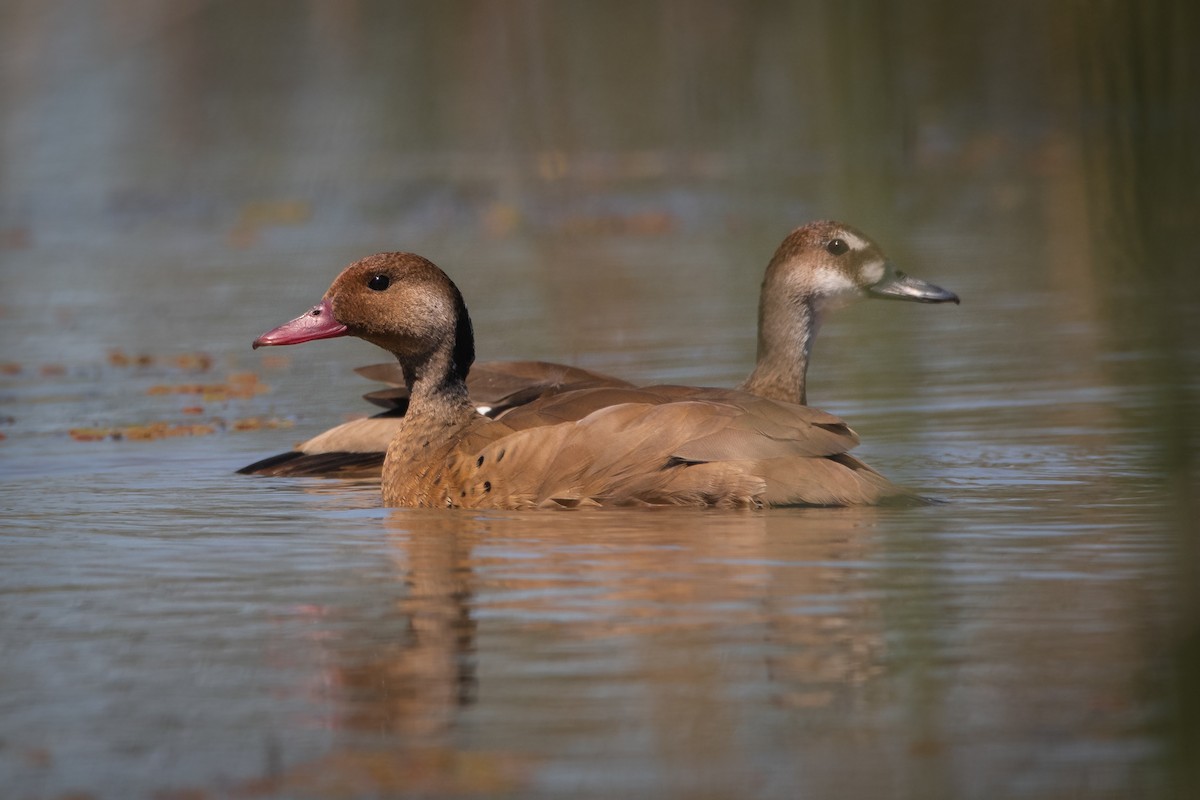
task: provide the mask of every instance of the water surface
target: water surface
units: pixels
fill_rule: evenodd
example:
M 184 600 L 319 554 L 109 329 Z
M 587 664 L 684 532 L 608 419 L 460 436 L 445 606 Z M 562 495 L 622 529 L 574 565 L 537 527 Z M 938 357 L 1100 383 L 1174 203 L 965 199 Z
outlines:
M 1191 796 L 1197 760 L 1195 582 L 1197 336 L 1195 155 L 1194 60 L 1175 40 L 1196 14 L 1165 2 L 1083 16 L 1064 6 L 906 14 L 892 4 L 629 4 L 399 4 L 126 5 L 9 3 L 0 14 L 4 180 L 0 188 L 0 781 L 14 797 L 792 797 L 1105 798 Z M 791 227 L 817 217 L 845 218 L 875 236 L 902 269 L 959 292 L 962 307 L 870 302 L 838 311 L 820 332 L 809 401 L 847 419 L 863 438 L 858 454 L 890 477 L 944 501 L 922 508 L 522 513 L 384 510 L 372 484 L 247 478 L 233 470 L 368 409 L 353 368 L 383 355 L 355 340 L 252 353 L 252 337 L 311 306 L 344 263 L 380 249 L 411 249 L 433 258 L 459 282 L 475 320 L 480 359 L 549 358 L 644 380 L 734 386 L 753 365 L 758 282 L 773 249 Z M 1144 29 L 1161 36 L 1161 48 L 1134 47 Z

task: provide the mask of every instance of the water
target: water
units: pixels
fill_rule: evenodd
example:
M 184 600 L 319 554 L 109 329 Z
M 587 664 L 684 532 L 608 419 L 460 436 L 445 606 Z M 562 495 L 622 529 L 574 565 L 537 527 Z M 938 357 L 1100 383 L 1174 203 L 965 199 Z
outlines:
M 1177 41 L 1197 20 L 1182 3 L 1114 4 L 1087 16 L 1064 4 L 941 14 L 880 3 L 780 4 L 547 4 L 127 5 L 13 2 L 0 9 L 0 154 L 0 786 L 17 798 L 400 797 L 1189 797 L 1197 785 L 1195 460 L 1200 296 L 1195 281 L 1195 57 Z M 409 248 L 433 258 L 459 282 L 475 321 L 480 359 L 549 358 L 642 380 L 734 385 L 751 369 L 758 284 L 770 253 L 789 228 L 815 217 L 841 217 L 874 235 L 902 269 L 960 293 L 961 308 L 870 302 L 839 311 L 821 331 L 810 376 L 810 402 L 847 419 L 863 437 L 858 454 L 888 476 L 945 502 L 915 509 L 495 513 L 383 510 L 371 484 L 243 478 L 232 471 L 367 409 L 353 367 L 382 358 L 369 344 L 341 340 L 252 353 L 252 337 L 314 304 L 343 263 L 381 249 Z

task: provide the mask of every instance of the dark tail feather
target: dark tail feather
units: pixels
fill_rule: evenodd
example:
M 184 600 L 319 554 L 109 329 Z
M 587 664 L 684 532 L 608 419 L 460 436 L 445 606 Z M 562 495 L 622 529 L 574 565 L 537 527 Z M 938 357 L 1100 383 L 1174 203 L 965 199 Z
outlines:
M 331 452 L 311 455 L 296 451 L 290 451 L 261 460 L 237 470 L 237 474 L 250 474 L 283 477 L 371 478 L 380 478 L 385 454 L 381 452 L 360 453 L 352 452 Z

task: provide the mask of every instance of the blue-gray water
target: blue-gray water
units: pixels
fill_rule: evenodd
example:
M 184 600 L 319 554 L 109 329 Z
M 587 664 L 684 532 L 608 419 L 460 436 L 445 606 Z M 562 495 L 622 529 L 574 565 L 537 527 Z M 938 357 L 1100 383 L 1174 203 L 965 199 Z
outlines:
M 1197 286 L 1197 13 L 1184 3 L 1019 4 L 1013 9 L 889 3 L 13 3 L 0 5 L 0 511 L 0 784 L 12 798 L 420 797 L 760 797 L 1067 798 L 1190 797 L 1197 785 L 1197 434 L 1200 298 Z M 352 367 L 382 359 L 368 344 L 344 340 L 252 353 L 252 337 L 311 306 L 344 263 L 382 249 L 411 249 L 434 259 L 460 284 L 475 321 L 480 359 L 548 358 L 640 379 L 734 386 L 753 364 L 757 291 L 769 254 L 792 226 L 823 216 L 844 219 L 873 235 L 902 269 L 960 293 L 961 307 L 868 302 L 836 312 L 821 331 L 810 376 L 809 402 L 846 418 L 864 439 L 857 453 L 887 475 L 946 502 L 921 508 L 728 512 L 470 513 L 383 510 L 371 484 L 246 478 L 232 471 L 369 408 Z

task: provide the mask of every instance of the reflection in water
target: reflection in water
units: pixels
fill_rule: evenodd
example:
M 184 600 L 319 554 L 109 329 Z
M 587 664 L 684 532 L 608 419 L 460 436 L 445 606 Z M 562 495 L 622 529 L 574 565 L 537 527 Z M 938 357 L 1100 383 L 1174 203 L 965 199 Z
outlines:
M 1105 287 L 1104 306 L 1115 342 L 1111 350 L 1124 355 L 1111 365 L 1120 382 L 1146 385 L 1150 400 L 1143 408 L 1129 409 L 1143 425 L 1147 467 L 1160 476 L 1164 523 L 1173 529 L 1178 555 L 1174 560 L 1179 614 L 1170 660 L 1173 676 L 1162 695 L 1163 713 L 1173 734 L 1169 754 L 1176 789 L 1200 786 L 1200 695 L 1194 689 L 1200 666 L 1200 504 L 1200 389 L 1194 377 L 1200 372 L 1200 279 L 1196 221 L 1200 216 L 1196 182 L 1200 172 L 1200 120 L 1194 99 L 1200 92 L 1200 59 L 1195 55 L 1194 38 L 1200 27 L 1200 11 L 1195 4 L 1151 2 L 1112 5 L 1076 20 L 1080 54 L 1080 140 L 1087 165 L 1088 200 L 1095 254 L 1094 271 Z
M 428 735 L 448 733 L 459 708 L 472 701 L 475 684 L 473 611 L 483 602 L 489 614 L 523 620 L 526 634 L 569 626 L 573 636 L 590 642 L 635 637 L 652 650 L 643 654 L 648 670 L 664 669 L 659 644 L 677 637 L 690 641 L 672 681 L 701 683 L 713 660 L 693 652 L 737 644 L 759 649 L 763 674 L 777 703 L 802 707 L 830 704 L 837 694 L 861 685 L 878 672 L 882 638 L 878 629 L 878 600 L 867 584 L 865 562 L 872 557 L 869 534 L 871 510 L 828 514 L 809 538 L 771 536 L 773 527 L 786 529 L 794 523 L 762 514 L 701 516 L 672 520 L 634 515 L 489 515 L 474 531 L 453 515 L 395 511 L 387 519 L 398 575 L 409 591 L 395 610 L 407 634 L 364 653 L 369 660 L 340 665 L 338 682 L 348 693 L 339 727 Z M 540 556 L 532 559 L 514 549 L 538 543 Z M 501 586 L 487 581 L 492 572 L 506 573 Z M 514 574 L 512 558 L 527 559 Z M 737 630 L 734 642 L 724 641 L 729 628 Z
M 394 515 L 388 521 L 397 577 L 407 590 L 394 611 L 404 632 L 398 641 L 383 640 L 348 655 L 365 659 L 339 664 L 335 682 L 346 695 L 338 703 L 340 714 L 334 725 L 350 730 L 396 734 L 403 743 L 419 743 L 426 747 L 446 744 L 460 707 L 472 701 L 475 681 L 473 656 L 475 624 L 471 617 L 474 583 L 470 565 L 471 547 L 460 534 L 461 525 L 443 515 L 422 519 L 419 527 L 413 528 L 410 520 L 397 520 Z
M 1130 677 L 1139 658 L 1139 562 L 1158 558 L 1137 552 L 1136 520 L 1064 518 L 1053 549 L 1042 531 L 1018 535 L 1023 515 L 1016 510 L 989 535 L 976 523 L 972 547 L 961 547 L 964 512 L 845 509 L 756 514 L 668 512 L 493 514 L 391 511 L 384 520 L 391 582 L 403 588 L 403 598 L 341 637 L 325 638 L 334 750 L 317 762 L 291 766 L 274 785 L 289 786 L 323 768 L 354 782 L 388 763 L 386 785 L 423 770 L 452 786 L 454 772 L 479 761 L 509 782 L 547 781 L 576 747 L 588 750 L 588 760 L 574 764 L 575 779 L 601 793 L 621 784 L 600 763 L 644 787 L 648 775 L 672 774 L 679 788 L 726 787 L 767 775 L 787 786 L 883 793 L 900 777 L 919 796 L 954 796 L 958 770 L 968 769 L 986 786 L 1017 770 L 1029 781 L 1054 781 L 1065 758 L 1102 786 L 1121 785 L 1129 778 L 1121 766 L 1105 773 L 1093 761 L 1109 749 L 1121 762 L 1145 745 L 1129 734 L 1144 722 Z M 1022 740 L 1047 737 L 1044 757 L 993 750 L 996 740 Z M 848 763 L 875 764 L 848 776 Z
M 799 519 L 761 514 L 496 514 L 474 519 L 458 513 L 393 511 L 385 518 L 397 580 L 407 588 L 391 623 L 376 619 L 361 641 L 336 641 L 331 683 L 335 691 L 333 724 L 352 739 L 387 733 L 391 758 L 408 759 L 416 752 L 461 746 L 463 718 L 475 699 L 526 714 L 527 733 L 538 753 L 539 726 L 576 736 L 593 727 L 602 708 L 622 712 L 631 731 L 639 729 L 640 757 L 683 769 L 705 753 L 736 776 L 747 771 L 749 754 L 736 737 L 745 708 L 764 702 L 786 714 L 852 708 L 884 667 L 884 635 L 873 571 L 875 510 L 863 509 L 813 515 L 805 537 L 790 535 Z M 482 627 L 490 639 L 519 649 L 498 654 L 494 643 L 489 658 L 517 662 L 481 678 L 477 638 Z M 579 684 L 572 699 L 540 692 L 564 681 Z M 629 706 L 628 688 L 646 687 L 645 700 Z M 398 630 L 394 640 L 370 631 Z M 734 672 L 725 654 L 739 652 Z
M 1200 367 L 1200 354 L 1194 345 L 1200 332 L 1200 276 L 1194 266 L 1200 255 L 1194 224 L 1200 213 L 1195 186 L 1200 164 L 1195 142 L 1200 126 L 1194 106 L 1178 102 L 1200 90 L 1200 59 L 1179 57 L 1192 48 L 1180 37 L 1200 24 L 1200 10 L 1181 4 L 1154 2 L 1120 7 L 1080 19 L 1082 144 L 1090 190 L 1087 195 L 1095 257 L 1092 265 L 1104 287 L 1103 304 L 1115 342 L 1111 350 L 1127 355 L 1112 366 L 1122 383 L 1138 382 L 1151 390 L 1152 403 L 1142 411 L 1154 445 L 1152 465 L 1169 480 L 1164 499 L 1176 507 L 1176 520 L 1190 522 L 1200 517 L 1200 505 L 1193 487 L 1200 484 L 1200 432 L 1195 413 L 1200 407 L 1194 376 Z M 1168 38 L 1163 47 L 1142 46 L 1151 31 L 1163 31 Z M 1187 575 L 1182 585 L 1200 586 L 1200 575 Z

